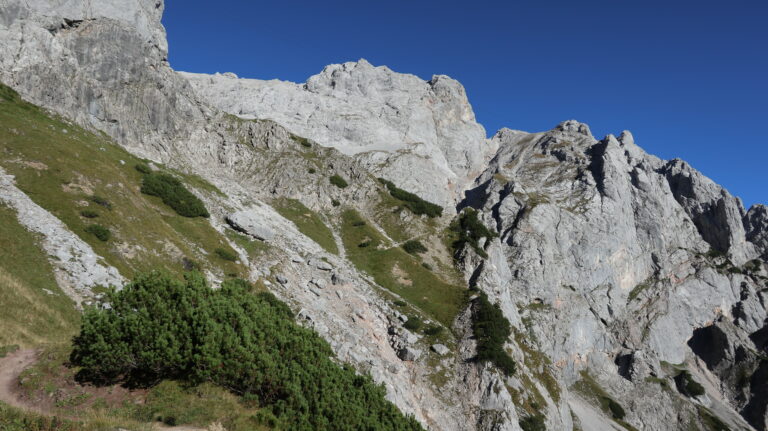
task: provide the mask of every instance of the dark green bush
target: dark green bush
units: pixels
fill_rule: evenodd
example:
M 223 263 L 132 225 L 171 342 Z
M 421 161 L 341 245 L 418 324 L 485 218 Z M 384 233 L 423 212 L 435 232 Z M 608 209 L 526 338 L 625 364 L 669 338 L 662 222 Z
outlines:
M 332 200 L 332 204 L 335 208 L 336 207 L 340 206 L 340 202 L 338 200 L 334 199 Z
M 495 236 L 479 219 L 477 211 L 471 208 L 467 208 L 459 215 L 458 219 L 451 224 L 450 228 L 454 233 L 458 235 L 458 239 L 452 244 L 455 250 L 459 250 L 466 245 L 470 246 L 482 257 L 487 258 L 487 253 L 479 245 L 480 238 L 491 238 Z
M 404 301 L 400 300 L 396 300 L 395 302 L 394 300 L 394 305 L 399 307 L 403 307 L 407 305 L 408 304 Z
M 314 174 L 316 173 L 316 169 L 314 168 L 309 168 L 308 171 L 309 174 Z
M 303 137 L 295 136 L 292 138 L 302 146 L 306 148 L 311 148 L 312 146 L 308 139 Z
M 357 220 L 352 222 L 352 226 L 357 227 L 365 226 L 366 224 L 366 222 L 361 220 Z
M 433 269 L 432 265 L 428 264 L 430 263 L 423 262 L 421 266 L 430 271 L 434 270 Z
M 95 211 L 91 210 L 82 210 L 81 212 L 80 210 L 80 215 L 86 218 L 95 218 L 99 217 L 99 213 Z
M 186 257 L 183 257 L 181 262 L 182 266 L 185 271 L 199 271 L 201 268 L 198 262 L 195 261 Z
M 695 381 L 691 375 L 687 370 L 683 370 L 674 379 L 677 387 L 680 392 L 689 397 L 695 397 L 699 396 L 704 395 L 705 391 L 702 385 Z
M 295 323 L 290 309 L 268 292 L 253 294 L 248 283 L 241 280 L 228 280 L 218 289 L 210 289 L 202 275 L 190 272 L 182 282 L 168 275 L 153 273 L 140 276 L 119 291 L 108 291 L 106 301 L 112 305 L 109 309 L 90 307 L 84 312 L 80 334 L 74 338 L 70 361 L 81 368 L 78 379 L 97 383 L 122 382 L 136 386 L 150 386 L 164 379 L 176 379 L 191 385 L 207 381 L 225 387 L 262 407 L 265 418 L 275 417 L 277 429 L 310 430 L 422 430 L 415 418 L 406 417 L 385 399 L 385 389 L 366 376 L 357 375 L 351 365 L 339 366 L 332 359 L 332 351 L 328 343 L 312 331 Z
M 610 411 L 614 419 L 621 420 L 625 417 L 625 412 L 622 406 L 614 400 L 610 398 L 606 398 L 608 408 Z
M 403 249 L 410 254 L 418 254 L 427 252 L 429 250 L 418 240 L 410 240 L 405 242 L 402 246 Z
M 143 174 L 150 174 L 153 172 L 151 168 L 148 165 L 141 163 L 134 166 L 137 171 Z
M 111 232 L 108 228 L 98 224 L 93 224 L 86 227 L 85 231 L 93 235 L 98 239 L 105 242 L 109 240 L 111 236 Z
M 411 331 L 415 331 L 422 327 L 422 322 L 419 318 L 415 317 L 409 317 L 408 319 L 403 325 L 404 328 L 409 330 Z
M 210 217 L 202 201 L 186 189 L 182 183 L 176 178 L 168 174 L 160 173 L 151 173 L 144 176 L 141 188 L 141 192 L 148 195 L 160 197 L 164 203 L 172 208 L 180 215 L 186 217 Z
M 383 178 L 379 178 L 379 181 L 386 186 L 391 196 L 399 200 L 404 202 L 405 206 L 418 215 L 426 215 L 431 218 L 441 217 L 444 209 L 440 206 L 427 201 L 414 194 L 401 189 L 396 186 L 391 182 Z
M 92 195 L 89 199 L 93 202 L 107 209 L 112 209 L 112 205 L 111 204 L 107 199 L 97 195 Z
M 510 357 L 504 349 L 504 345 L 511 334 L 511 326 L 497 304 L 491 304 L 484 292 L 480 292 L 475 307 L 473 317 L 473 330 L 477 343 L 477 361 L 490 361 L 506 374 L 510 375 L 514 374 L 516 367 L 514 360 Z
M 336 174 L 330 177 L 330 183 L 340 188 L 344 188 L 348 187 L 348 183 L 347 182 L 344 178 Z
M 424 334 L 430 336 L 434 336 L 438 335 L 443 331 L 443 327 L 441 326 L 435 325 L 431 325 L 424 330 Z
M 214 250 L 214 252 L 218 257 L 224 260 L 234 262 L 238 260 L 238 256 L 234 253 L 228 250 L 222 248 L 218 248 Z
M 368 239 L 358 244 L 358 247 L 363 248 L 369 247 L 372 243 L 372 240 Z
M 527 416 L 519 421 L 519 425 L 523 431 L 546 431 L 545 419 L 542 415 L 538 414 L 538 415 Z

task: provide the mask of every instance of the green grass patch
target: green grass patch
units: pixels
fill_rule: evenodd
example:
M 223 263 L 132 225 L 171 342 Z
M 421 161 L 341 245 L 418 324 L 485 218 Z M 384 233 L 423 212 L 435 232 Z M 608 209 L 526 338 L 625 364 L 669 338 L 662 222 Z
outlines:
M 243 271 L 242 266 L 235 268 L 210 254 L 215 248 L 225 246 L 222 235 L 203 219 L 189 219 L 179 216 L 165 205 L 159 197 L 144 195 L 138 190 L 144 175 L 134 167 L 147 162 L 132 155 L 103 135 L 92 133 L 49 114 L 36 106 L 23 102 L 7 87 L 0 85 L 0 93 L 6 102 L 0 103 L 0 166 L 15 177 L 17 186 L 37 204 L 50 212 L 87 243 L 109 264 L 117 268 L 122 275 L 130 278 L 134 273 L 160 267 L 180 274 L 183 270 L 177 256 L 182 255 L 199 262 L 202 267 L 216 272 L 221 269 L 226 272 Z M 91 221 L 81 215 L 81 211 L 99 212 L 99 225 L 108 226 L 112 233 L 112 239 L 107 243 L 84 231 Z M 203 180 L 191 175 L 165 170 L 201 193 L 214 193 L 215 188 Z
M 387 241 L 370 223 L 360 224 L 363 219 L 355 210 L 349 209 L 343 212 L 340 226 L 341 236 L 349 258 L 357 268 L 371 275 L 378 284 L 404 298 L 427 313 L 447 327 L 451 327 L 453 320 L 461 308 L 466 304 L 467 290 L 459 286 L 445 282 L 432 272 L 422 267 L 419 261 L 399 247 L 386 248 Z M 371 242 L 368 247 L 361 248 L 357 246 L 365 242 Z
M 53 270 L 44 251 L 40 247 L 40 238 L 27 230 L 18 222 L 15 211 L 0 204 L 0 283 L 0 293 L 2 313 L 0 313 L 0 345 L 4 346 L 17 344 L 25 346 L 34 346 L 71 337 L 79 324 L 79 314 L 76 310 L 73 302 L 61 291 L 56 282 Z
M 293 199 L 281 198 L 273 201 L 272 205 L 277 212 L 295 224 L 299 231 L 314 241 L 328 252 L 334 254 L 338 254 L 338 249 L 331 230 L 326 225 L 318 214 L 309 209 L 300 202 Z
M 634 430 L 632 426 L 623 421 L 625 414 L 623 407 L 608 394 L 594 379 L 587 371 L 582 371 L 580 380 L 573 385 L 572 389 L 584 396 L 595 405 L 599 407 L 615 421 L 627 429 Z

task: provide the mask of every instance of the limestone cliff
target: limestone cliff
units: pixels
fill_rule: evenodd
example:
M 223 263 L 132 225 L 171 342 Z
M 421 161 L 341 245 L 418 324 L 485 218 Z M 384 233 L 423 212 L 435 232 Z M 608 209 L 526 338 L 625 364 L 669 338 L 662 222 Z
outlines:
M 762 204 L 746 210 L 738 199 L 681 160 L 665 161 L 644 152 L 628 133 L 596 139 L 585 124 L 567 120 L 548 132 L 530 133 L 502 128 L 490 140 L 475 119 L 462 85 L 444 75 L 425 80 L 361 61 L 328 66 L 304 84 L 240 79 L 230 74 L 212 76 L 174 72 L 166 61 L 167 47 L 161 22 L 163 1 L 0 0 L 0 80 L 29 100 L 90 129 L 104 132 L 132 153 L 205 178 L 223 193 L 202 195 L 211 210 L 211 225 L 220 233 L 234 228 L 269 246 L 269 252 L 251 256 L 243 245 L 231 242 L 247 264 L 252 281 L 261 281 L 295 308 L 298 318 L 328 339 L 338 356 L 385 385 L 389 399 L 433 430 L 518 430 L 527 419 L 542 416 L 548 430 L 681 429 L 768 429 L 766 293 L 768 289 L 768 213 Z M 475 343 L 471 328 L 476 296 L 462 303 L 446 324 L 440 323 L 417 294 L 408 300 L 410 310 L 434 324 L 448 326 L 445 351 L 402 326 L 406 317 L 394 304 L 402 300 L 355 259 L 361 245 L 348 243 L 344 208 L 354 208 L 370 225 L 369 237 L 380 237 L 382 250 L 396 249 L 406 238 L 421 237 L 436 251 L 429 258 L 440 282 L 450 279 L 454 256 L 463 288 L 478 288 L 499 305 L 514 328 L 506 347 L 519 366 L 515 375 L 507 377 L 488 364 L 474 363 Z M 63 281 L 73 296 L 100 283 L 121 281 L 115 269 L 104 265 L 63 225 L 51 221 L 50 241 L 66 240 L 77 257 Z M 481 254 L 468 247 L 451 256 L 442 236 L 455 215 L 466 207 L 475 208 L 496 236 L 480 241 Z M 406 190 L 447 207 L 442 218 L 417 217 L 392 202 L 376 177 L 385 177 Z M 54 215 L 37 206 L 4 175 L 0 200 L 43 223 Z M 291 209 L 329 226 L 327 244 L 300 229 L 301 218 L 289 221 Z M 397 264 L 390 272 L 403 287 L 415 281 Z M 331 174 L 343 175 L 351 184 L 343 190 L 327 181 Z M 703 395 L 685 389 L 688 377 L 703 385 Z M 304 207 L 285 208 L 286 199 L 297 199 Z

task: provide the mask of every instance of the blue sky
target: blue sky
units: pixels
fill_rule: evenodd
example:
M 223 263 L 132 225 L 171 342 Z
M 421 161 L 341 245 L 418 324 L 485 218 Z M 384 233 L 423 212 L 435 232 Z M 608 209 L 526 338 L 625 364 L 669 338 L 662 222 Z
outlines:
M 589 124 L 596 137 L 631 129 L 638 145 L 663 158 L 681 157 L 744 200 L 746 206 L 768 201 L 768 1 L 567 1 L 339 1 L 335 0 L 263 2 L 240 0 L 167 0 L 164 21 L 168 34 L 171 65 L 178 70 L 209 73 L 231 71 L 242 77 L 303 82 L 328 64 L 361 59 L 428 79 L 434 74 L 446 74 L 464 83 L 478 120 L 491 135 L 501 126 L 530 131 L 548 130 L 563 120 L 574 118 Z

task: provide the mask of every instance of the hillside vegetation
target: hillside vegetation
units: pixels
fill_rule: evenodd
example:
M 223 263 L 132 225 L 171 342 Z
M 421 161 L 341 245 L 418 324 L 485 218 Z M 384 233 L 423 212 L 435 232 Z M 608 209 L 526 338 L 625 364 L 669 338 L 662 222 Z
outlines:
M 0 84 L 0 166 L 15 177 L 17 186 L 35 202 L 65 223 L 67 227 L 91 246 L 97 254 L 127 277 L 139 272 L 159 268 L 178 274 L 184 272 L 184 261 L 195 261 L 200 267 L 225 275 L 245 276 L 246 268 L 238 262 L 221 261 L 214 253 L 217 248 L 233 252 L 224 237 L 203 217 L 190 218 L 183 215 L 207 215 L 205 209 L 188 189 L 214 200 L 222 193 L 198 177 L 159 167 L 159 172 L 150 174 L 139 172 L 134 166 L 146 164 L 103 136 L 89 132 L 24 101 L 10 88 Z M 141 193 L 142 181 L 146 190 L 157 196 Z M 148 184 L 144 177 L 152 178 Z
M 289 308 L 269 293 L 251 294 L 252 287 L 243 280 L 229 280 L 216 290 L 210 289 L 202 276 L 195 273 L 187 274 L 183 282 L 160 272 L 139 277 L 120 291 L 108 293 L 109 308 L 89 308 L 84 315 L 81 333 L 75 339 L 71 359 L 73 364 L 83 367 L 79 375 L 90 382 L 109 383 L 124 380 L 133 386 L 152 386 L 165 379 L 181 380 L 193 385 L 211 381 L 263 406 L 273 418 L 269 422 L 293 430 L 391 430 L 422 429 L 414 419 L 404 417 L 385 397 L 385 388 L 374 384 L 369 377 L 357 375 L 350 366 L 340 367 L 331 360 L 332 352 L 328 344 L 312 331 L 295 324 Z

